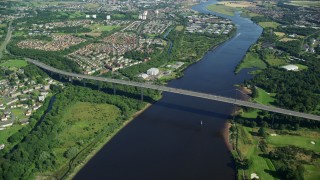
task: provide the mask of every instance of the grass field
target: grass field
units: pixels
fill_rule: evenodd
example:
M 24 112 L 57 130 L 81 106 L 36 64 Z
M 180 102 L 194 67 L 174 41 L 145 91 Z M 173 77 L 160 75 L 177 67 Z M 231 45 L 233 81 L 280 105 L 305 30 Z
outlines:
M 238 8 L 230 7 L 224 5 L 215 4 L 207 6 L 207 9 L 214 12 L 230 16 L 234 16 L 235 14 L 234 12 L 238 10 Z
M 275 168 L 270 160 L 266 158 L 264 158 L 259 154 L 263 154 L 259 148 L 258 149 L 259 137 L 255 136 L 252 135 L 251 132 L 257 132 L 259 128 L 253 128 L 245 127 L 241 125 L 237 125 L 238 129 L 238 149 L 240 150 L 242 158 L 248 158 L 251 163 L 248 170 L 247 169 L 246 174 L 250 177 L 251 172 L 252 173 L 256 173 L 259 177 L 261 179 L 266 179 L 271 180 L 275 178 L 266 171 L 275 171 Z
M 19 68 L 27 66 L 29 64 L 25 61 L 23 60 L 19 60 L 15 59 L 17 60 L 10 60 L 0 64 L 0 66 L 11 68 Z
M 252 173 L 256 173 L 260 179 L 277 179 L 267 172 L 269 171 L 275 171 L 275 168 L 271 160 L 267 158 L 264 158 L 260 155 L 264 153 L 258 147 L 258 143 L 261 137 L 255 135 L 251 132 L 257 132 L 259 128 L 253 128 L 247 127 L 237 124 L 238 134 L 238 148 L 240 152 L 241 157 L 249 159 L 251 163 L 248 170 L 245 171 L 245 173 L 248 177 Z M 292 145 L 311 150 L 320 153 L 320 131 L 301 128 L 301 129 L 292 132 L 298 135 L 286 135 L 268 136 L 266 140 L 268 144 L 269 150 L 279 147 L 290 145 Z M 306 170 L 304 174 L 305 179 L 316 180 L 320 179 L 320 170 L 319 172 L 320 165 L 320 160 L 312 162 L 312 164 L 306 163 L 302 163 Z M 266 128 L 267 132 L 271 133 L 274 130 Z M 315 145 L 311 144 L 310 141 L 314 141 L 317 143 Z M 242 175 L 242 170 L 238 172 Z
M 182 31 L 184 27 L 185 26 L 176 26 L 175 30 L 180 31 Z
M 255 4 L 251 2 L 243 1 L 235 2 L 236 1 L 232 2 L 218 2 L 218 4 L 224 5 L 230 7 L 236 7 L 240 8 L 249 7 L 253 7 L 257 6 Z
M 277 67 L 279 66 L 286 65 L 287 63 L 287 61 L 285 59 L 276 57 L 275 55 L 268 55 L 265 57 L 265 61 L 266 61 L 268 65 Z
M 268 143 L 273 145 L 276 146 L 294 145 L 299 147 L 315 151 L 316 152 L 320 152 L 320 131 L 318 130 L 313 130 L 302 128 L 297 131 L 294 131 L 295 134 L 298 134 L 296 135 L 287 135 L 269 136 L 267 139 Z M 311 140 L 315 142 L 315 144 L 311 144 Z
M 0 28 L 6 28 L 8 26 L 5 24 L 0 24 Z
M 290 38 L 285 38 L 287 37 L 280 39 L 280 41 L 285 42 L 297 40 L 298 39 Z
M 320 1 L 290 1 L 290 2 L 289 4 L 297 6 L 309 6 L 316 7 L 320 7 Z
M 99 24 L 94 24 L 96 25 L 93 25 L 89 28 L 92 29 L 92 32 L 95 33 L 106 31 L 110 31 L 114 29 L 121 27 L 119 26 L 107 26 Z
M 260 59 L 258 54 L 256 53 L 248 52 L 244 58 L 241 62 L 239 66 L 237 67 L 235 72 L 237 73 L 241 71 L 242 69 L 249 68 L 254 68 L 265 69 L 267 67 L 265 63 Z
M 17 120 L 21 120 L 27 118 L 27 116 L 25 116 L 25 110 L 21 108 L 16 108 L 18 109 L 13 109 L 12 112 L 14 115 L 16 119 Z
M 293 64 L 299 67 L 297 68 L 300 70 L 307 70 L 309 68 L 307 66 L 300 64 Z
M 274 28 L 274 29 L 278 27 L 280 24 L 275 22 L 259 22 L 258 24 L 263 28 L 270 28 L 268 27 L 273 28 Z
M 256 101 L 262 104 L 267 105 L 271 105 L 275 100 L 275 98 L 274 98 L 276 94 L 274 93 L 268 93 L 264 90 L 260 88 L 258 88 L 256 89 L 258 93 L 258 97 L 254 99 Z
M 282 37 L 286 35 L 285 33 L 281 32 L 274 32 L 278 37 Z
M 3 144 L 8 145 L 7 139 L 12 135 L 20 130 L 23 126 L 19 125 L 14 125 L 10 127 L 8 127 L 4 130 L 1 130 L 0 133 L 0 144 Z
M 117 18 L 124 18 L 126 16 L 123 14 L 113 14 L 112 17 Z
M 58 136 L 59 142 L 59 147 L 53 149 L 57 156 L 57 160 L 60 165 L 62 165 L 68 161 L 68 159 L 64 157 L 64 153 L 69 149 L 76 146 L 79 150 L 83 148 L 106 126 L 107 126 L 108 122 L 114 121 L 120 114 L 120 110 L 116 106 L 105 104 L 96 104 L 84 102 L 78 102 L 72 106 L 65 111 L 63 118 L 66 127 L 63 130 Z
M 241 112 L 241 117 L 253 119 L 257 117 L 258 116 L 258 112 L 261 110 L 257 110 L 255 109 L 251 111 Z
M 304 174 L 304 178 L 307 180 L 319 180 L 320 178 L 320 172 L 319 170 L 320 166 L 320 162 L 318 159 L 317 166 L 311 165 L 304 165 L 304 167 L 306 171 Z

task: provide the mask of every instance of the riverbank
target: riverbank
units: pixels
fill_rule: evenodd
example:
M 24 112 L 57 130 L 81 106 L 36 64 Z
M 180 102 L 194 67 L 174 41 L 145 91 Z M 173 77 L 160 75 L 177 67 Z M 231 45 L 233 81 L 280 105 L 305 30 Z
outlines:
M 95 147 L 86 157 L 83 161 L 72 170 L 71 169 L 70 175 L 67 176 L 66 179 L 73 179 L 80 170 L 96 155 L 111 139 L 120 131 L 125 127 L 133 120 L 142 113 L 149 108 L 152 104 L 148 103 L 144 108 L 139 111 L 137 111 L 134 115 L 124 122 L 122 126 L 115 130 L 112 134 L 101 141 Z

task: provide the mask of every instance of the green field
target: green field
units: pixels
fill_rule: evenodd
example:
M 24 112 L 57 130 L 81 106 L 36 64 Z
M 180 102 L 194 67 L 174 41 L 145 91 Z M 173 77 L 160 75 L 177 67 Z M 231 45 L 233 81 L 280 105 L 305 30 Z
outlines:
M 320 7 L 320 1 L 290 1 L 290 3 L 288 4 L 299 6 L 309 6 L 316 7 Z
M 297 68 L 300 70 L 307 70 L 309 68 L 307 66 L 300 64 L 293 64 L 299 67 Z
M 107 26 L 99 24 L 94 24 L 96 25 L 93 25 L 89 28 L 92 29 L 93 34 L 94 33 L 106 31 L 110 31 L 114 29 L 121 27 L 119 26 Z
M 235 72 L 238 73 L 243 69 L 248 68 L 254 68 L 265 69 L 267 67 L 265 63 L 260 59 L 258 54 L 256 53 L 248 52 L 244 58 L 236 69 Z
M 180 31 L 182 31 L 184 27 L 185 26 L 176 26 L 175 30 Z
M 278 27 L 280 24 L 275 22 L 259 22 L 258 24 L 263 28 L 270 28 L 268 27 L 273 28 L 274 28 L 274 29 Z
M 6 28 L 8 26 L 5 24 L 0 24 L 0 28 Z
M 117 18 L 124 18 L 126 16 L 123 14 L 113 14 L 112 17 Z
M 275 100 L 275 93 L 268 93 L 264 90 L 260 88 L 256 88 L 256 89 L 258 93 L 258 97 L 254 99 L 256 101 L 262 104 L 267 105 L 271 105 Z
M 215 5 L 211 5 L 207 6 L 207 9 L 214 12 L 226 15 L 233 16 L 236 14 L 234 12 L 238 10 L 238 8 L 235 8 L 222 5 L 214 4 Z
M 25 119 L 28 117 L 26 116 L 25 115 L 25 111 L 27 110 L 20 108 L 16 108 L 18 109 L 13 109 L 12 112 L 14 115 L 16 119 L 16 120 L 20 120 Z
M 311 165 L 304 165 L 304 167 L 306 171 L 304 174 L 304 178 L 307 180 L 319 180 L 320 178 L 320 170 L 319 172 L 320 163 L 318 159 L 317 166 Z
M 238 134 L 238 149 L 242 158 L 247 158 L 251 162 L 248 170 L 244 171 L 246 175 L 250 177 L 250 173 L 255 173 L 262 179 L 278 179 L 272 176 L 268 171 L 275 172 L 275 168 L 271 160 L 267 158 L 265 158 L 260 154 L 264 154 L 258 146 L 261 137 L 254 135 L 254 132 L 258 132 L 258 128 L 252 128 L 237 124 Z M 286 135 L 268 136 L 266 140 L 268 144 L 269 151 L 277 147 L 292 145 L 311 150 L 320 153 L 320 144 L 319 142 L 320 138 L 320 134 L 319 130 L 301 129 L 297 131 L 291 131 L 298 135 Z M 319 166 L 320 168 L 320 160 L 312 162 L 308 162 L 302 163 L 306 170 L 304 174 L 305 179 L 315 180 L 319 179 L 320 175 Z M 266 128 L 268 133 L 273 133 L 273 130 Z M 314 141 L 317 143 L 315 145 L 311 144 L 310 141 Z M 243 170 L 239 170 L 238 174 L 242 175 Z M 235 155 L 237 158 L 237 153 L 233 152 Z
M 271 144 L 278 147 L 281 146 L 292 145 L 307 149 L 312 150 L 316 152 L 320 152 L 320 136 L 314 137 L 312 137 L 304 135 L 299 136 L 289 135 L 279 135 L 275 136 L 269 136 L 267 139 L 269 144 Z M 316 144 L 311 144 L 311 141 L 315 141 Z
M 241 117 L 246 118 L 254 119 L 255 118 L 258 116 L 258 112 L 261 110 L 253 109 L 255 110 L 249 111 L 241 112 Z
M 258 148 L 259 138 L 259 137 L 251 135 L 251 132 L 257 132 L 259 128 L 253 128 L 245 127 L 241 125 L 237 125 L 238 129 L 238 149 L 240 150 L 242 158 L 248 158 L 251 163 L 248 170 L 247 169 L 246 173 L 249 178 L 251 173 L 256 173 L 259 177 L 261 179 L 267 179 L 269 180 L 276 179 L 271 175 L 266 171 L 275 171 L 275 168 L 270 160 L 263 157 L 259 155 L 264 153 Z
M 287 61 L 283 58 L 279 58 L 274 55 L 266 55 L 265 57 L 265 61 L 266 61 L 268 65 L 273 66 L 277 66 L 275 67 L 281 66 L 287 64 Z
M 73 147 L 78 149 L 79 151 L 92 141 L 96 134 L 100 133 L 108 123 L 115 120 L 120 114 L 120 110 L 116 106 L 105 104 L 97 104 L 85 102 L 77 102 L 69 108 L 65 110 L 63 117 L 63 121 L 65 122 L 65 127 L 61 133 L 59 133 L 57 139 L 59 139 L 59 147 L 54 148 L 54 151 L 57 155 L 57 160 L 60 165 L 64 165 L 69 160 L 64 155 L 66 151 Z
M 2 144 L 2 143 L 6 145 L 8 145 L 7 139 L 12 135 L 20 130 L 23 126 L 19 125 L 14 125 L 10 127 L 8 127 L 4 130 L 1 130 L 0 133 L 0 144 Z
M 10 60 L 8 61 L 7 61 L 3 63 L 0 64 L 0 66 L 11 68 L 19 68 L 27 66 L 28 64 L 26 61 L 22 60 Z

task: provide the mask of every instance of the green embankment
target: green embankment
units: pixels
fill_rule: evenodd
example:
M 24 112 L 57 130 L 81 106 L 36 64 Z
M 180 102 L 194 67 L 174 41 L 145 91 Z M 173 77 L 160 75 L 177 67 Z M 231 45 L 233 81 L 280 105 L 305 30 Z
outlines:
M 94 136 L 101 131 L 108 122 L 114 121 L 120 114 L 120 110 L 115 106 L 107 104 L 99 104 L 84 102 L 78 102 L 73 105 L 67 109 L 65 111 L 62 119 L 66 126 L 62 132 L 58 134 L 59 143 L 59 147 L 54 148 L 57 158 L 57 163 L 62 165 L 69 161 L 65 154 L 67 150 L 73 147 L 77 147 L 81 144 L 86 144 L 91 141 Z
M 242 69 L 249 68 L 254 68 L 265 69 L 267 66 L 260 58 L 258 54 L 257 53 L 249 52 L 248 52 L 242 61 L 237 67 L 235 71 L 235 73 L 239 73 Z

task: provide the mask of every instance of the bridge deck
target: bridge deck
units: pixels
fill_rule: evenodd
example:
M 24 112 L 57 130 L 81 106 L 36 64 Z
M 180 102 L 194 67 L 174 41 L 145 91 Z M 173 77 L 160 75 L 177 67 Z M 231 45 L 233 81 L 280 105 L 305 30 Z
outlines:
M 174 88 L 163 86 L 149 84 L 137 82 L 121 80 L 101 77 L 92 76 L 81 74 L 72 73 L 60 70 L 47 65 L 38 61 L 26 58 L 26 62 L 27 61 L 39 67 L 54 73 L 71 77 L 86 79 L 112 83 L 132 86 L 151 89 L 180 94 L 190 96 L 197 97 L 210 100 L 218 101 L 226 103 L 234 104 L 247 107 L 278 113 L 298 117 L 314 120 L 320 121 L 320 116 L 299 112 L 294 111 L 276 107 L 263 105 L 261 104 L 250 102 L 245 101 L 221 96 L 204 93 L 197 92 L 181 89 Z

